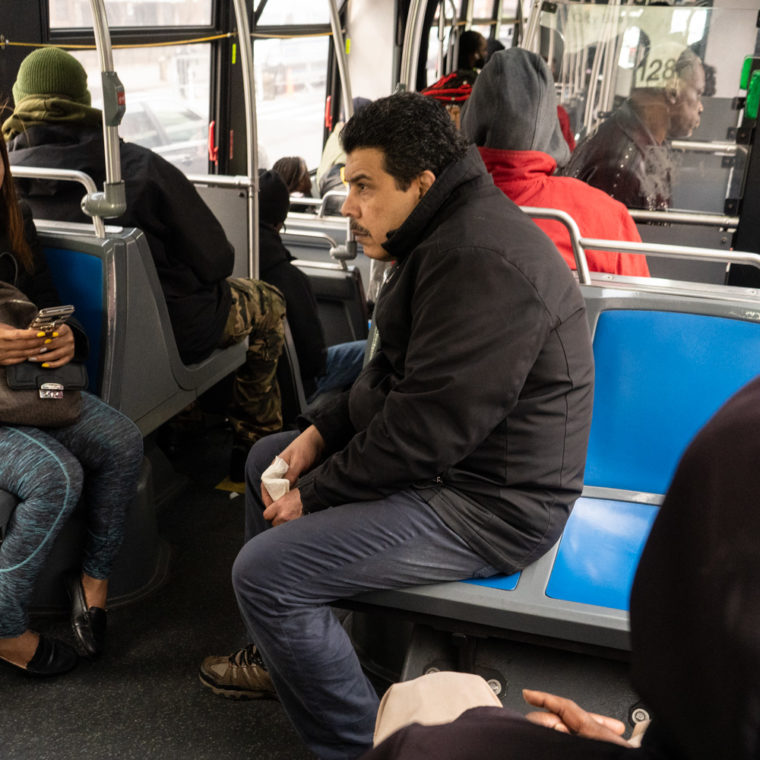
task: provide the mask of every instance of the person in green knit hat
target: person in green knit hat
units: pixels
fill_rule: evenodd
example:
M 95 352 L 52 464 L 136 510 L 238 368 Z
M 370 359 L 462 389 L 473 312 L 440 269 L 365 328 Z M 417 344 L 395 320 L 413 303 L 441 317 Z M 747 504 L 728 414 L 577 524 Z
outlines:
M 46 47 L 34 52 L 23 61 L 12 89 L 15 106 L 14 113 L 3 125 L 3 136 L 8 142 L 31 126 L 48 122 L 70 122 L 99 128 L 102 120 L 101 110 L 91 107 L 91 95 L 87 85 L 87 74 L 78 60 L 60 48 Z
M 245 364 L 237 371 L 228 412 L 233 431 L 233 447 L 230 462 L 232 480 L 242 480 L 246 454 L 256 440 L 282 427 L 281 401 L 275 373 L 284 340 L 284 298 L 275 287 L 254 279 L 231 277 L 235 252 L 219 222 L 183 173 L 147 147 L 120 141 L 120 155 L 128 210 L 112 223 L 142 230 L 148 241 L 165 297 L 179 354 L 186 365 L 202 361 L 216 349 L 244 340 L 249 343 Z M 79 61 L 61 48 L 47 47 L 36 50 L 22 61 L 13 90 L 15 109 L 1 127 L 12 165 L 77 170 L 86 173 L 101 187 L 105 179 L 105 153 L 101 111 L 92 107 L 86 72 Z M 36 218 L 73 222 L 90 221 L 80 209 L 81 189 L 76 183 L 45 180 L 19 180 L 19 194 L 29 203 Z

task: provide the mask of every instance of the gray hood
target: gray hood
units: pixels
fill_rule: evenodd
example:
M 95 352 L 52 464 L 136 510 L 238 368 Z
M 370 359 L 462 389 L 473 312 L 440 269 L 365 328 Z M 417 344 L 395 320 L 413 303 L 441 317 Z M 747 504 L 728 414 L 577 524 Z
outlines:
M 561 130 L 557 114 L 557 103 L 552 76 L 546 64 L 538 55 L 520 48 L 512 48 L 494 53 L 476 80 L 472 93 L 465 106 L 461 121 L 462 130 L 466 137 L 478 146 L 506 150 L 540 151 L 549 154 L 561 167 L 569 160 L 570 152 Z

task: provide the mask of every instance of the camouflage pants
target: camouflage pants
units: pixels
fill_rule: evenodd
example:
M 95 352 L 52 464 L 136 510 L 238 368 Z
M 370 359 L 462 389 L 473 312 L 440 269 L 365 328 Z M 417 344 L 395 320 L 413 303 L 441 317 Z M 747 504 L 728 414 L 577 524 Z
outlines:
M 232 306 L 220 343 L 221 348 L 248 338 L 246 361 L 236 372 L 229 414 L 236 443 L 251 445 L 261 438 L 282 428 L 282 416 L 280 392 L 276 377 L 276 371 L 284 340 L 283 318 L 285 314 L 285 303 L 279 289 L 261 281 L 244 278 L 228 278 L 232 296 Z

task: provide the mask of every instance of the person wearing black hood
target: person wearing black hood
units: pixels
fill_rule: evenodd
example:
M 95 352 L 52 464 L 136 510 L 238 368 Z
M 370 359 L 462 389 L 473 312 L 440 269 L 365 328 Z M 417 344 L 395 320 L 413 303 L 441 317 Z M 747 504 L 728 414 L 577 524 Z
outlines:
M 701 430 L 683 456 L 642 553 L 631 593 L 632 683 L 654 717 L 637 750 L 620 737 L 623 727 L 586 712 L 569 700 L 536 692 L 524 693 L 531 704 L 552 708 L 548 711 L 525 716 L 501 707 L 476 707 L 465 712 L 459 719 L 444 725 L 407 725 L 365 755 L 362 760 L 509 760 L 561 758 L 565 760 L 756 760 L 760 755 L 760 514 L 757 508 L 760 410 L 760 379 L 755 379 L 731 398 Z
M 362 340 L 327 347 L 318 314 L 318 306 L 307 275 L 291 263 L 294 259 L 283 243 L 279 233 L 287 217 L 289 206 L 289 193 L 285 182 L 275 170 L 259 172 L 259 209 L 260 279 L 278 288 L 285 298 L 288 323 L 292 332 L 306 399 L 312 401 L 321 393 L 350 386 L 361 370 L 366 342 Z

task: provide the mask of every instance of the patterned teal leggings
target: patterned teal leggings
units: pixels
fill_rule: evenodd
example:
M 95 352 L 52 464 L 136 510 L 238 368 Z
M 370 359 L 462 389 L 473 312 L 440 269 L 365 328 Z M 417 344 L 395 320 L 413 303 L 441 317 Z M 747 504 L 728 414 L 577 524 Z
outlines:
M 72 425 L 59 429 L 0 426 L 0 488 L 17 495 L 20 500 L 11 518 L 5 540 L 0 546 L 0 637 L 20 636 L 28 627 L 28 610 L 35 583 L 58 533 L 82 496 L 87 516 L 88 530 L 82 563 L 83 572 L 101 580 L 108 577 L 122 540 L 126 508 L 134 497 L 143 453 L 142 437 L 136 426 L 126 417 L 92 395 L 84 393 L 81 418 Z

